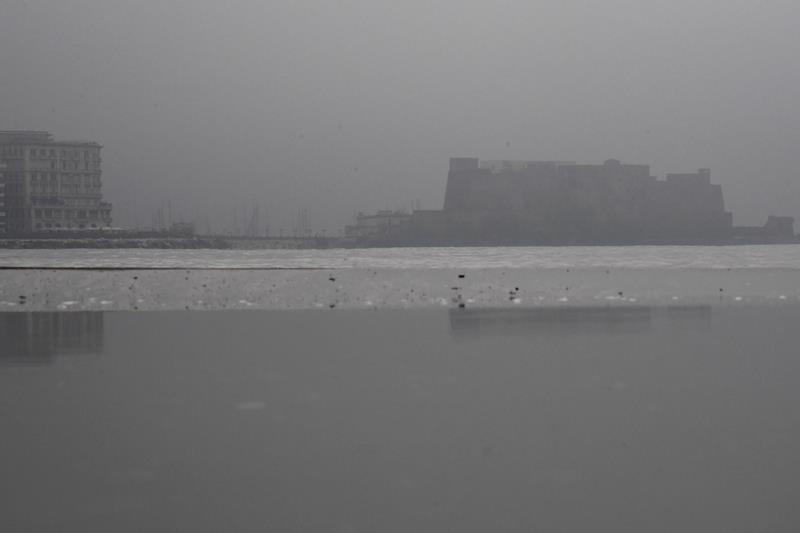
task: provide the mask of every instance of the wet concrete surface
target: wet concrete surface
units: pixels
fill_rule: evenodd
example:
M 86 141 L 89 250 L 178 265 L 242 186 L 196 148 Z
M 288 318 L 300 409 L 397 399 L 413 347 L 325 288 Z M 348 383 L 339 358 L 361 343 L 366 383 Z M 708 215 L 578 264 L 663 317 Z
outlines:
M 294 309 L 431 308 L 446 307 L 481 308 L 563 306 L 779 305 L 800 304 L 800 269 L 644 269 L 626 268 L 495 269 L 385 269 L 224 270 L 191 269 L 181 270 L 0 270 L 0 311 L 93 310 L 151 310 Z

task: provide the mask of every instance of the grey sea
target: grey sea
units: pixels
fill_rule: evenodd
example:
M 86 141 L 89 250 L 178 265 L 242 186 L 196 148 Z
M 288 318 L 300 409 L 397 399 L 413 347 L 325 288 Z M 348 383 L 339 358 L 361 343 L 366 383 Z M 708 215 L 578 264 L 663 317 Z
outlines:
M 0 251 L 0 531 L 82 532 L 133 531 L 647 531 L 794 532 L 800 528 L 800 387 L 800 246 L 731 247 L 513 248 L 223 252 L 217 251 L 66 250 Z

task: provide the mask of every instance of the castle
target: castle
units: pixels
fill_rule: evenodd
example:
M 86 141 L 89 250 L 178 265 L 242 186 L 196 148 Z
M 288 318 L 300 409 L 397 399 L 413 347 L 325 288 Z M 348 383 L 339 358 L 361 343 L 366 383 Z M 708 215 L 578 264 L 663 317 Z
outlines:
M 362 215 L 355 226 L 347 227 L 347 234 L 363 245 L 471 245 L 720 244 L 733 242 L 739 234 L 749 241 L 762 241 L 774 233 L 777 218 L 763 228 L 734 228 L 731 213 L 726 211 L 721 185 L 711 183 L 710 169 L 703 169 L 687 174 L 668 174 L 664 180 L 651 176 L 649 165 L 633 165 L 610 159 L 601 164 L 581 164 L 557 161 L 480 161 L 476 158 L 451 158 L 443 209 L 418 211 L 408 214 L 387 211 L 387 224 L 381 224 L 381 215 Z M 793 220 L 782 216 L 779 221 L 782 239 L 793 239 Z

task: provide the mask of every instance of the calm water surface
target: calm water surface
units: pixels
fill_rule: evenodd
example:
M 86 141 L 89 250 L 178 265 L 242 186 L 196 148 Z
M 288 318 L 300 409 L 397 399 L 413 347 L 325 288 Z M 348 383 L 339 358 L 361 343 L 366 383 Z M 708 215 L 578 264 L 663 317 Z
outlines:
M 198 531 L 632 531 L 797 531 L 800 519 L 797 497 L 800 492 L 800 408 L 799 307 L 608 308 L 508 310 L 82 313 L 1 313 L 0 327 L 0 531 Z

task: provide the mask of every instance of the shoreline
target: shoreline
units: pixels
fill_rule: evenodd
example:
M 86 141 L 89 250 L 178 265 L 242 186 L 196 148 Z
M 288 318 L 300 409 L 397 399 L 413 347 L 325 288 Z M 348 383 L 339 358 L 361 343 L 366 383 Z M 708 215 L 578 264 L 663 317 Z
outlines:
M 594 247 L 598 248 L 628 246 L 724 246 L 785 245 L 800 244 L 800 239 L 788 240 L 734 240 L 719 242 L 647 242 L 625 243 L 489 243 L 382 243 L 358 244 L 335 238 L 254 238 L 211 236 L 199 237 L 150 237 L 136 238 L 116 237 L 55 239 L 46 237 L 18 238 L 0 238 L 0 249 L 18 250 L 33 249 L 129 249 L 246 250 L 286 250 L 379 249 L 404 248 L 446 248 L 525 247 L 545 248 Z
M 28 312 L 33 311 L 222 310 L 454 309 L 458 310 L 512 308 L 517 309 L 611 307 L 750 307 L 757 306 L 788 307 L 800 305 L 800 269 L 758 268 L 740 269 L 598 268 L 507 269 L 501 268 L 461 269 L 436 269 L 412 268 L 399 270 L 383 268 L 307 269 L 207 269 L 175 268 L 170 270 L 142 268 L 137 270 L 85 269 L 79 270 L 9 269 L 0 271 L 0 311 Z

